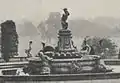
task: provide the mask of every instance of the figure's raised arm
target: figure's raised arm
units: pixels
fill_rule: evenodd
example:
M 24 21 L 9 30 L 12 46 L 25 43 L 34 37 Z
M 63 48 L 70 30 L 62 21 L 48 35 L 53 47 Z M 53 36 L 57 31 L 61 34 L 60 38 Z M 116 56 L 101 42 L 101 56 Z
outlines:
M 63 9 L 66 15 L 69 16 L 70 14 L 67 9 L 68 8 L 65 8 Z

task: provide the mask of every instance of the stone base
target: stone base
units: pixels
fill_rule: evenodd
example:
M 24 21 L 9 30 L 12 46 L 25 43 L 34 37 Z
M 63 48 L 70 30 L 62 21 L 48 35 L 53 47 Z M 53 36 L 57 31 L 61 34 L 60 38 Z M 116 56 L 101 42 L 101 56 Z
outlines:
M 59 34 L 58 32 L 59 37 L 57 38 L 59 38 L 58 45 L 58 51 L 61 52 L 73 52 L 74 51 L 75 53 L 75 48 L 74 48 L 72 39 L 72 35 L 71 31 L 67 29 L 65 30 L 66 29 L 63 29 L 59 30 Z

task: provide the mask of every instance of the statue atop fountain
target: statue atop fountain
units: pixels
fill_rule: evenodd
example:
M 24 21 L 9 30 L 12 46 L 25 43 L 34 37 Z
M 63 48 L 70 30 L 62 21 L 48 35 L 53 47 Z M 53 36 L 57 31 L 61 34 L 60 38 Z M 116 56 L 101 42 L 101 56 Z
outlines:
M 62 29 L 60 29 L 58 35 L 59 35 L 58 39 L 59 37 L 58 44 L 58 51 L 61 52 L 75 51 L 76 49 L 76 48 L 73 44 L 72 38 L 72 34 L 70 30 L 68 30 L 68 23 L 66 22 L 68 18 L 68 17 L 70 14 L 67 9 L 68 8 L 65 8 L 63 9 L 64 13 L 61 18 L 61 21 Z
M 70 14 L 67 9 L 67 8 L 62 9 L 64 10 L 64 14 L 62 16 L 61 21 L 62 27 L 63 29 L 67 29 L 68 28 L 68 24 L 67 21 L 68 17 Z

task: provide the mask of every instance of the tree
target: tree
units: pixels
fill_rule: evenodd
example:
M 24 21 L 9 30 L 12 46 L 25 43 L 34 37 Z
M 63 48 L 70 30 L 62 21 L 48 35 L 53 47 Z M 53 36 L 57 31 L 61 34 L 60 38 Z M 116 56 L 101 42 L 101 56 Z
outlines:
M 59 12 L 51 12 L 49 15 L 48 19 L 42 22 L 38 25 L 38 27 L 41 33 L 41 36 L 44 40 L 44 38 L 48 40 L 49 41 L 51 41 L 51 38 L 57 38 L 57 32 L 61 27 L 60 20 L 61 16 Z
M 15 56 L 13 55 L 18 55 L 18 35 L 16 31 L 16 27 L 14 22 L 12 20 L 9 20 L 5 21 L 5 22 L 1 24 L 1 51 L 3 59 L 7 62 L 9 61 L 9 58 Z
M 88 38 L 90 39 L 86 40 L 88 45 L 94 46 L 93 47 L 95 51 L 96 56 L 97 55 L 101 55 L 102 58 L 107 58 L 114 57 L 116 54 L 116 47 L 117 47 L 115 43 L 113 42 L 108 38 L 92 37 L 94 38 Z

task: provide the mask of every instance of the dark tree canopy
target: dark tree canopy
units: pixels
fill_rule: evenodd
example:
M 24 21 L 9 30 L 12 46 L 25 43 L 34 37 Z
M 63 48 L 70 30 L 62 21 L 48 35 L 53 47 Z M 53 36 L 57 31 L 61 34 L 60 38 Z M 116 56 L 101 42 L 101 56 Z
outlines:
M 2 57 L 3 57 L 5 61 L 9 61 L 9 58 L 15 56 L 13 55 L 18 55 L 17 51 L 18 53 L 18 35 L 16 31 L 16 27 L 14 22 L 12 20 L 8 20 L 6 21 L 5 22 L 1 24 L 1 47 Z
M 108 38 L 92 37 L 94 38 L 90 38 L 87 40 L 87 44 L 91 45 L 91 47 L 92 45 L 95 51 L 96 56 L 97 55 L 101 55 L 103 59 L 104 58 L 108 58 L 113 57 L 116 55 L 116 47 L 117 47 L 115 43 L 113 42 Z M 104 53 L 103 55 L 101 54 Z

